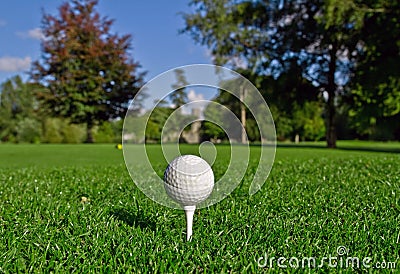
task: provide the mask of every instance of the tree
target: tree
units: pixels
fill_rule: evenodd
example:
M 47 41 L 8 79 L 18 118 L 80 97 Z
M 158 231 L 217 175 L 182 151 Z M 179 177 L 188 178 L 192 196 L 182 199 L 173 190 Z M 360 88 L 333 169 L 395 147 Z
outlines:
M 171 86 L 174 90 L 169 96 L 169 98 L 174 106 L 175 110 L 176 109 L 182 106 L 187 103 L 188 99 L 187 95 L 185 91 L 185 86 L 186 86 L 190 83 L 188 83 L 184 74 L 184 70 L 180 69 L 175 69 L 176 83 Z
M 146 125 L 145 138 L 146 136 L 146 142 L 161 142 L 161 134 L 166 122 L 168 118 L 172 113 L 174 109 L 167 107 L 155 107 L 151 113 L 147 113 L 144 115 L 149 117 L 148 118 Z
M 69 118 L 72 123 L 86 123 L 87 129 L 87 142 L 94 142 L 92 130 L 99 122 L 124 116 L 128 108 L 128 103 L 137 92 L 142 80 L 143 74 L 137 74 L 139 64 L 133 61 L 129 53 L 131 46 L 131 35 L 120 35 L 111 33 L 112 20 L 102 16 L 95 10 L 98 0 L 74 0 L 70 3 L 66 2 L 59 7 L 59 15 L 55 16 L 48 14 L 43 14 L 42 31 L 45 37 L 42 41 L 42 56 L 41 60 L 34 62 L 30 73 L 32 78 L 35 82 L 43 84 L 46 88 L 37 93 L 37 97 L 52 116 Z
M 230 123 L 224 124 L 223 117 L 223 110 L 222 112 L 221 107 L 224 98 L 228 98 L 230 94 L 227 92 L 219 89 L 219 97 L 218 95 L 215 101 L 219 104 L 207 104 L 207 105 L 204 111 L 204 120 L 202 123 L 200 132 L 202 140 L 212 141 L 216 141 L 224 139 L 228 139 L 224 130 L 230 131 L 229 124 Z M 235 102 L 237 101 L 231 100 L 228 102 Z
M 295 139 L 295 135 L 299 134 L 294 127 L 297 118 L 293 110 L 297 108 L 306 109 L 306 103 L 316 103 L 321 101 L 321 95 L 319 89 L 313 85 L 311 81 L 302 76 L 301 67 L 293 61 L 288 67 L 286 71 L 281 73 L 277 78 L 261 76 L 262 77 L 256 75 L 252 78 L 248 76 L 248 79 L 255 83 L 269 105 L 272 115 L 273 115 L 277 133 L 277 138 L 281 141 L 289 139 Z
M 343 86 L 348 84 L 352 75 L 352 70 L 357 62 L 357 48 L 360 47 L 361 31 L 365 17 L 380 10 L 376 7 L 371 9 L 368 5 L 370 1 L 350 1 L 355 5 L 347 5 L 349 1 L 335 0 L 325 1 L 321 0 L 305 1 L 243 1 L 225 0 L 221 1 L 205 0 L 195 0 L 191 2 L 195 7 L 194 14 L 184 14 L 186 26 L 182 31 L 190 34 L 196 42 L 209 46 L 217 64 L 227 64 L 235 67 L 239 64 L 246 64 L 256 75 L 278 77 L 292 68 L 294 64 L 300 68 L 302 77 L 308 79 L 321 93 L 326 95 L 326 138 L 328 147 L 336 147 L 336 136 L 335 121 L 337 102 L 337 97 L 342 95 Z M 340 16 L 335 18 L 336 10 L 340 10 Z
M 36 85 L 28 83 L 24 83 L 19 75 L 7 80 L 1 85 L 0 90 L 0 141 L 6 142 L 11 141 L 15 142 L 20 141 L 37 141 L 40 136 L 40 127 L 33 130 L 28 124 L 31 122 L 37 124 L 39 118 L 37 113 L 38 107 L 38 103 L 32 95 L 32 91 L 36 89 Z M 17 136 L 22 134 L 24 136 Z

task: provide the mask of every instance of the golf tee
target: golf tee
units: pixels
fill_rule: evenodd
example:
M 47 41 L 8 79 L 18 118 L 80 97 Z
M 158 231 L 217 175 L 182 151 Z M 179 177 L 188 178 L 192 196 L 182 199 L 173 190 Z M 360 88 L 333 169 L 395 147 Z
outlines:
M 193 224 L 193 220 L 194 212 L 196 208 L 196 206 L 184 206 L 185 213 L 186 217 L 187 231 L 187 241 L 191 241 L 192 231 Z

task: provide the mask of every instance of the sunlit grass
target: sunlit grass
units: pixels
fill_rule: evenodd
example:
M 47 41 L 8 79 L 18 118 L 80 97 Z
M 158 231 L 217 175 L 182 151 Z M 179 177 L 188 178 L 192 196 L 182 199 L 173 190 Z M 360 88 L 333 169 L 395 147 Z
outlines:
M 172 273 L 209 271 L 214 272 L 258 272 L 262 270 L 255 261 L 266 254 L 269 258 L 313 256 L 319 258 L 326 256 L 336 256 L 336 249 L 340 246 L 346 246 L 349 256 L 371 257 L 373 262 L 384 261 L 398 261 L 400 254 L 400 154 L 357 150 L 329 150 L 317 148 L 278 148 L 275 164 L 271 174 L 261 191 L 250 197 L 248 191 L 251 176 L 246 176 L 239 188 L 220 203 L 205 209 L 198 210 L 195 215 L 193 242 L 185 242 L 185 221 L 182 211 L 162 207 L 147 198 L 135 187 L 125 167 L 121 151 L 110 145 L 81 145 L 77 146 L 59 145 L 17 146 L 0 146 L 0 236 L 0 272 L 74 272 L 83 273 L 94 272 L 167 272 Z M 219 157 L 213 167 L 215 174 L 222 174 L 228 160 L 226 147 L 219 147 Z M 184 153 L 197 153 L 197 148 L 192 146 L 183 146 Z M 252 147 L 253 152 L 257 154 L 257 147 Z M 324 269 L 329 272 L 329 267 L 325 264 Z M 158 150 L 157 145 L 149 149 Z

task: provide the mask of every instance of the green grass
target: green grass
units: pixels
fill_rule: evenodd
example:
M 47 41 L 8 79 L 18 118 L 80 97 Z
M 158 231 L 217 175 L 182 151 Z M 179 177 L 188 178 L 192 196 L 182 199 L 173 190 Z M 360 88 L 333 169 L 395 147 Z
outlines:
M 380 143 L 342 143 L 342 149 L 335 150 L 307 147 L 279 147 L 272 172 L 262 190 L 252 197 L 248 196 L 251 173 L 257 163 L 254 161 L 242 183 L 227 199 L 206 209 L 197 210 L 195 216 L 193 242 L 185 242 L 185 222 L 183 212 L 163 207 L 146 198 L 134 185 L 124 165 L 122 153 L 111 145 L 0 145 L 0 273 L 35 272 L 75 272 L 79 273 L 118 272 L 167 272 L 171 273 L 192 272 L 232 272 L 239 273 L 269 271 L 257 266 L 256 259 L 262 256 L 275 257 L 274 272 L 295 272 L 294 268 L 278 269 L 277 257 L 298 258 L 312 256 L 319 260 L 323 257 L 336 256 L 338 246 L 345 246 L 350 257 L 372 257 L 371 265 L 377 262 L 397 262 L 397 272 L 400 268 L 400 155 L 396 152 L 400 146 L 394 143 L 382 150 L 388 152 L 374 152 Z M 219 146 L 217 162 L 212 166 L 217 177 L 222 175 L 229 159 L 227 147 Z M 326 262 L 324 266 L 310 271 L 338 271 L 351 272 L 351 268 L 330 268 Z M 196 153 L 196 146 L 183 146 L 184 153 Z M 149 146 L 149 152 L 156 156 L 159 146 Z M 161 158 L 159 162 L 154 165 L 164 168 Z M 252 147 L 252 153 L 257 154 L 257 147 Z

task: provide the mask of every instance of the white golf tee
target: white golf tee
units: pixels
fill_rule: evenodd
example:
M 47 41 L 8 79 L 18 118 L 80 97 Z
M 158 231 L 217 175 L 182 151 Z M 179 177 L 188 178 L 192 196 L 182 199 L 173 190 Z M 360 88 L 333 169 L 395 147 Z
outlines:
M 191 241 L 192 232 L 193 222 L 193 218 L 196 207 L 197 206 L 184 206 L 185 213 L 186 217 L 187 229 L 187 241 Z

